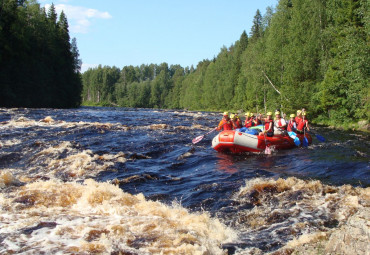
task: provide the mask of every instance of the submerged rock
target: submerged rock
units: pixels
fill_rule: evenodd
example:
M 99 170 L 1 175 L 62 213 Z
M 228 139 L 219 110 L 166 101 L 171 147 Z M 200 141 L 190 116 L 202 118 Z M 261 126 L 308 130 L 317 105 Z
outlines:
M 54 122 L 54 121 L 51 116 L 48 116 L 43 119 L 39 121 L 42 122 L 49 123 Z
M 367 120 L 361 120 L 363 121 L 359 121 L 358 124 L 360 130 L 370 130 L 370 125 Z

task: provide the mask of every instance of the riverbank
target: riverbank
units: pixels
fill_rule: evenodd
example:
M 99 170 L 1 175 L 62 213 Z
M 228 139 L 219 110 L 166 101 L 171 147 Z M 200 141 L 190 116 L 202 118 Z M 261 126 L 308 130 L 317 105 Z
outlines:
M 322 119 L 312 119 L 311 123 L 318 126 L 326 127 L 331 129 L 335 129 L 349 131 L 360 131 L 369 133 L 370 131 L 370 124 L 368 120 L 364 120 L 345 122 L 346 123 L 341 122 L 341 123 L 328 119 L 324 119 L 320 118 Z M 83 102 L 81 106 L 94 107 L 120 107 L 120 106 L 111 102 L 104 102 L 96 103 L 92 102 L 88 101 L 90 102 Z M 198 111 L 207 112 L 217 112 L 217 110 L 203 109 Z M 238 111 L 234 111 L 237 112 L 243 113 L 244 112 L 240 110 Z M 168 110 L 179 110 L 177 109 L 165 109 Z M 189 111 L 186 109 L 181 109 L 181 110 L 185 111 Z
M 311 122 L 314 124 L 320 126 L 326 127 L 332 129 L 336 129 L 348 131 L 350 130 L 355 131 L 360 131 L 369 133 L 370 131 L 370 124 L 368 120 L 360 120 L 357 122 L 356 122 L 336 123 L 336 122 L 329 120 L 315 120 L 315 119 Z

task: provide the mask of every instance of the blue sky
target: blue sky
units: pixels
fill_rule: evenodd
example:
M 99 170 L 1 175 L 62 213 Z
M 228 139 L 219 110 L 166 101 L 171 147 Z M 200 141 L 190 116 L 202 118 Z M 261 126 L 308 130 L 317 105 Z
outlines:
M 267 6 L 275 7 L 278 1 L 274 0 L 190 0 L 186 1 L 172 0 L 58 0 L 51 1 L 46 0 L 39 0 L 39 3 L 47 8 L 53 2 L 59 14 L 62 9 L 66 13 L 69 24 L 70 36 L 76 38 L 81 58 L 83 62 L 82 72 L 99 64 L 113 66 L 121 68 L 126 65 L 157 64 L 165 62 L 169 64 L 179 64 L 184 67 L 192 65 L 196 66 L 198 62 L 204 59 L 211 59 L 218 54 L 223 46 L 228 47 L 236 41 L 244 30 L 249 34 L 254 16 L 258 8 L 264 14 Z

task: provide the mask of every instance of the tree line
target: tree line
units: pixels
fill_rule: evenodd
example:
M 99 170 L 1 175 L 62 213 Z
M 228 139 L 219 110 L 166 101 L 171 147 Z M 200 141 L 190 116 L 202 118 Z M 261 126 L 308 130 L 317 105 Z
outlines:
M 340 123 L 363 119 L 369 120 L 369 64 L 369 0 L 314 0 L 310 1 L 300 0 L 280 0 L 276 8 L 268 7 L 263 15 L 257 10 L 250 33 L 242 32 L 239 40 L 229 47 L 222 47 L 218 55 L 212 59 L 200 61 L 195 68 L 184 67 L 164 63 L 157 65 L 126 66 L 121 69 L 107 66 L 90 69 L 83 74 L 83 101 L 87 104 L 111 104 L 127 107 L 174 108 L 197 110 L 239 110 L 262 112 L 279 108 L 288 113 L 304 107 L 308 110 L 310 117 L 320 121 L 330 121 Z
M 58 17 L 53 4 L 48 11 L 43 8 L 34 0 L 1 0 L 0 7 L 0 106 L 7 107 L 48 107 L 61 108 L 78 107 L 81 103 L 82 81 L 80 71 L 81 63 L 75 37 L 70 41 L 67 18 L 63 11 Z

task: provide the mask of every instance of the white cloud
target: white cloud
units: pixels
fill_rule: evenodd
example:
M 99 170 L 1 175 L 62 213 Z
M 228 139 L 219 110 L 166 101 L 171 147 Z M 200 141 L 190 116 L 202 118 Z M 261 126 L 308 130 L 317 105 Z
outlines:
M 63 10 L 67 17 L 70 27 L 70 31 L 76 33 L 87 33 L 89 28 L 91 24 L 90 20 L 95 18 L 102 19 L 109 19 L 113 17 L 107 12 L 102 12 L 98 10 L 79 6 L 75 6 L 63 4 L 56 4 L 55 7 L 57 13 L 60 14 L 62 10 Z M 46 4 L 45 7 L 47 10 L 50 8 L 50 4 Z

